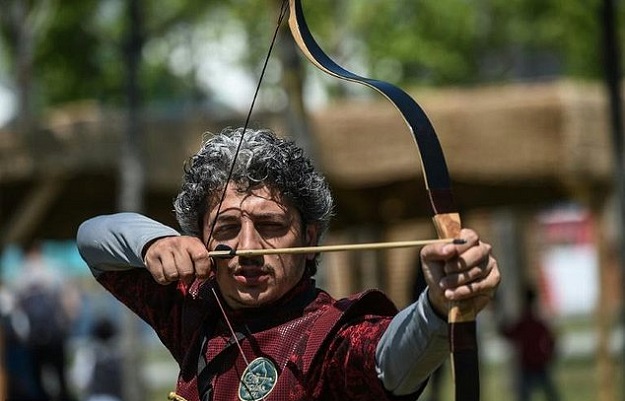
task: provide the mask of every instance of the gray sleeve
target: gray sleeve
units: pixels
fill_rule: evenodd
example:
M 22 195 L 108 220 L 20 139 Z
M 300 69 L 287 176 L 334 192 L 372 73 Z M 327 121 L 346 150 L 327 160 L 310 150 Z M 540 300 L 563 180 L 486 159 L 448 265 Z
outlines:
M 387 390 L 397 396 L 410 394 L 417 391 L 430 374 L 445 360 L 449 353 L 447 323 L 436 315 L 427 297 L 428 292 L 424 291 L 416 302 L 399 312 L 393 319 L 377 346 L 376 353 L 376 367 L 378 376 Z
M 168 236 L 176 236 L 180 235 L 176 230 L 137 213 L 120 213 L 116 214 L 99 216 L 88 220 L 81 224 L 77 233 L 77 246 L 80 254 L 96 277 L 101 271 L 125 270 L 137 267 L 144 267 L 142 252 L 146 244 L 155 239 Z

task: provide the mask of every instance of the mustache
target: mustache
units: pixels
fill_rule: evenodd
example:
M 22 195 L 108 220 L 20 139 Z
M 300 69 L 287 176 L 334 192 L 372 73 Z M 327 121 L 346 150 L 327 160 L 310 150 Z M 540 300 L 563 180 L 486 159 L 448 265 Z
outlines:
M 264 274 L 274 274 L 275 268 L 273 265 L 264 263 L 262 260 L 246 261 L 243 260 L 228 266 L 228 270 L 235 274 L 242 273 L 248 271 L 253 270 L 257 272 L 259 271 Z

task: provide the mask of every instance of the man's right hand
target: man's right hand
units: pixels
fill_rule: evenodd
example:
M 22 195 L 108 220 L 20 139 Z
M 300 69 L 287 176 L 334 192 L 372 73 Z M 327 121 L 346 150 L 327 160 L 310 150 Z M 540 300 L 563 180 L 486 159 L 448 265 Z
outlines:
M 195 278 L 202 279 L 206 279 L 210 276 L 212 269 L 212 261 L 204 244 L 199 238 L 190 236 L 173 236 L 159 238 L 147 244 L 144 250 L 144 264 L 155 280 L 162 285 L 166 285 L 181 280 L 186 283 L 191 283 Z

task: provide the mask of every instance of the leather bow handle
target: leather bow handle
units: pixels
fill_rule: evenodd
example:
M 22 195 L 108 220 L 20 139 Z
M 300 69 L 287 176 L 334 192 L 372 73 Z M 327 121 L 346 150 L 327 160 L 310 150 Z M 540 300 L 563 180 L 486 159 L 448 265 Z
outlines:
M 310 62 L 326 73 L 337 78 L 365 85 L 379 92 L 389 100 L 400 113 L 412 135 L 418 148 L 427 191 L 433 213 L 433 219 L 439 238 L 459 238 L 461 220 L 454 203 L 449 175 L 443 152 L 433 126 L 423 110 L 406 92 L 389 83 L 360 76 L 343 68 L 333 61 L 319 46 L 314 39 L 305 21 L 301 0 L 289 0 L 290 11 L 289 24 L 293 36 L 298 46 Z M 479 401 L 479 368 L 475 320 L 476 312 L 472 303 L 455 303 L 451 305 L 448 318 L 454 377 L 456 388 L 456 400 Z

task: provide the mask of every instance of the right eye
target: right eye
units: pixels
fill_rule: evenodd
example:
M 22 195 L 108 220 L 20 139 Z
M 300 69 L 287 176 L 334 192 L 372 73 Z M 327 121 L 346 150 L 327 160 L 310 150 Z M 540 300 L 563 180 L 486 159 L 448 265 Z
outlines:
M 231 239 L 237 236 L 240 230 L 240 224 L 217 224 L 213 232 L 213 238 L 218 241 L 221 241 Z

